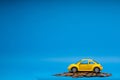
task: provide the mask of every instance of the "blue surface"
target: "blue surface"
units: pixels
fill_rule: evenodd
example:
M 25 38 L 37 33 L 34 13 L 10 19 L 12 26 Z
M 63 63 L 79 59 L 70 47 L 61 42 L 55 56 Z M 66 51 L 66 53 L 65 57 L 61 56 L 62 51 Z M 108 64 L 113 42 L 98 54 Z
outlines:
M 120 69 L 119 71 L 120 63 L 120 9 L 120 1 L 114 0 L 90 0 L 92 1 L 87 0 L 83 1 L 71 0 L 70 1 L 66 0 L 65 1 L 61 0 L 54 0 L 37 1 L 32 1 L 25 0 L 27 1 L 14 0 L 10 1 L 4 0 L 6 1 L 0 1 L 0 80 L 39 80 L 46 79 L 46 80 L 50 79 L 57 80 L 55 79 L 61 80 L 66 79 L 70 80 L 74 78 L 66 77 L 56 77 L 51 75 L 58 73 L 65 72 L 67 71 L 67 66 L 71 63 L 77 62 L 80 58 L 92 58 L 101 63 L 104 68 L 103 72 L 112 73 L 112 76 L 107 78 L 81 78 L 84 79 L 95 79 L 93 80 L 104 79 L 120 79 L 119 75 Z

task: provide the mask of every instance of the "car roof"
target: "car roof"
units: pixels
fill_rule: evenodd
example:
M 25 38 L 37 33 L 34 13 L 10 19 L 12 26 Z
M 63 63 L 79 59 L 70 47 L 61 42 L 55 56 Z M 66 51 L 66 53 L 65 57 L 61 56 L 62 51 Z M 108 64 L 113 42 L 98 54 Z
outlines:
M 83 58 L 85 59 L 80 59 L 83 60 L 94 60 L 89 58 Z

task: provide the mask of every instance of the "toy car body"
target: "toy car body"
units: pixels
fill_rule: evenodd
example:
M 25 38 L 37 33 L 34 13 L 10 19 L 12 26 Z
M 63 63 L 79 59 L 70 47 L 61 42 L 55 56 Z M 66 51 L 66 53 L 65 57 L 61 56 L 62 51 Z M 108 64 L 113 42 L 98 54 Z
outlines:
M 92 71 L 97 73 L 101 71 L 103 68 L 99 63 L 94 60 L 90 59 L 83 59 L 74 64 L 71 64 L 68 66 L 68 70 L 72 72 L 83 71 Z

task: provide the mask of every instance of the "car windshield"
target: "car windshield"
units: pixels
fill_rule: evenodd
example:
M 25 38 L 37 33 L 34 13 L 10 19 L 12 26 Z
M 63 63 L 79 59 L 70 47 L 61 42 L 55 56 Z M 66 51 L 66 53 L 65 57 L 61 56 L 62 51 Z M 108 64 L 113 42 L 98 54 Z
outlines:
M 78 64 L 76 63 L 83 61 L 81 60 L 78 61 L 74 64 Z

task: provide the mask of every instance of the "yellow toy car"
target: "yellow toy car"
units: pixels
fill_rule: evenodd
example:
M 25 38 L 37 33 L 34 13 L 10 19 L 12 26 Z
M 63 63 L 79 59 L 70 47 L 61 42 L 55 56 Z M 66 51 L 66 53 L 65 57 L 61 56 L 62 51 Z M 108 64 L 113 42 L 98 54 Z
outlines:
M 84 71 L 92 71 L 97 73 L 101 71 L 103 68 L 99 63 L 94 60 L 90 59 L 83 59 L 74 64 L 72 64 L 68 66 L 68 70 L 71 72 Z

